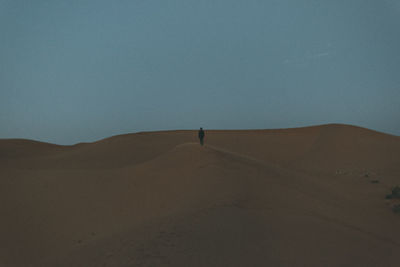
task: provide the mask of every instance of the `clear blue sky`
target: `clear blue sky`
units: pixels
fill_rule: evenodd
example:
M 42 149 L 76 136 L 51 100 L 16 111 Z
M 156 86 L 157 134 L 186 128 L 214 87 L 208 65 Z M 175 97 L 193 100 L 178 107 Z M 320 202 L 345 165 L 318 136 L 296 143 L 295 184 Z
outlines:
M 0 0 L 0 138 L 27 138 L 62 144 L 96 140 L 116 134 L 140 131 L 178 129 L 196 129 L 201 126 L 208 129 L 286 128 L 335 122 L 353 124 L 400 136 L 400 2 L 396 0 L 345 0 L 331 1 L 309 0 L 90 0 Z

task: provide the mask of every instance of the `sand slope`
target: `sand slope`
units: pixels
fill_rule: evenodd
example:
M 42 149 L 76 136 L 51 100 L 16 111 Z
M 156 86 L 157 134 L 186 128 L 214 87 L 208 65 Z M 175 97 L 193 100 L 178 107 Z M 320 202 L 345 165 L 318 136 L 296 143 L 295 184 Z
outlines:
M 245 131 L 206 131 L 206 147 L 198 145 L 195 131 L 150 132 L 117 136 L 96 142 L 69 146 L 60 146 L 25 140 L 0 140 L 0 238 L 0 266 L 398 266 L 400 251 L 400 216 L 390 211 L 394 201 L 385 200 L 385 196 L 394 185 L 400 185 L 400 138 L 353 126 L 332 124 L 320 126 L 292 129 Z

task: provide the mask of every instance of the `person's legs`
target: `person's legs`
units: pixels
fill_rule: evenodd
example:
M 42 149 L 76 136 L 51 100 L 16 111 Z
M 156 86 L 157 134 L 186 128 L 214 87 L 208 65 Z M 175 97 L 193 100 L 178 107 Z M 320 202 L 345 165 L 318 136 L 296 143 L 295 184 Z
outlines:
M 203 138 L 200 138 L 200 143 L 202 147 L 204 143 Z

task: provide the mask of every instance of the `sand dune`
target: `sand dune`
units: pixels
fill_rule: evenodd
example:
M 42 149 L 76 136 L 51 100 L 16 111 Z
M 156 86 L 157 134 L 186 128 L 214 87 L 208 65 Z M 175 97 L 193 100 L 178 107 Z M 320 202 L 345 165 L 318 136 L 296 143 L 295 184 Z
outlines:
M 61 146 L 25 140 L 0 140 L 0 241 L 0 266 L 256 266 L 398 266 L 400 258 L 400 215 L 392 212 L 391 207 L 396 201 L 384 199 L 394 185 L 400 185 L 400 137 L 385 134 L 349 125 L 332 124 L 320 126 L 280 130 L 206 131 L 206 144 L 203 148 L 196 142 L 197 131 L 174 131 L 141 133 L 116 136 L 96 142 L 67 146 Z

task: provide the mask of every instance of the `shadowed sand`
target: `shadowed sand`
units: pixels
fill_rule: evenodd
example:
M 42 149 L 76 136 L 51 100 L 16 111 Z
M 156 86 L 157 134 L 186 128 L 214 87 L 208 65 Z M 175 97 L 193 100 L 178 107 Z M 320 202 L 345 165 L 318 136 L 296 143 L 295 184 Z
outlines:
M 220 266 L 399 266 L 400 254 L 400 216 L 390 211 L 396 200 L 384 199 L 394 185 L 400 185 L 400 138 L 353 126 L 333 124 L 294 129 L 245 131 L 206 131 L 205 147 L 198 145 L 196 131 L 151 132 L 116 136 L 96 142 L 69 146 L 61 146 L 25 140 L 0 140 L 0 266 Z

